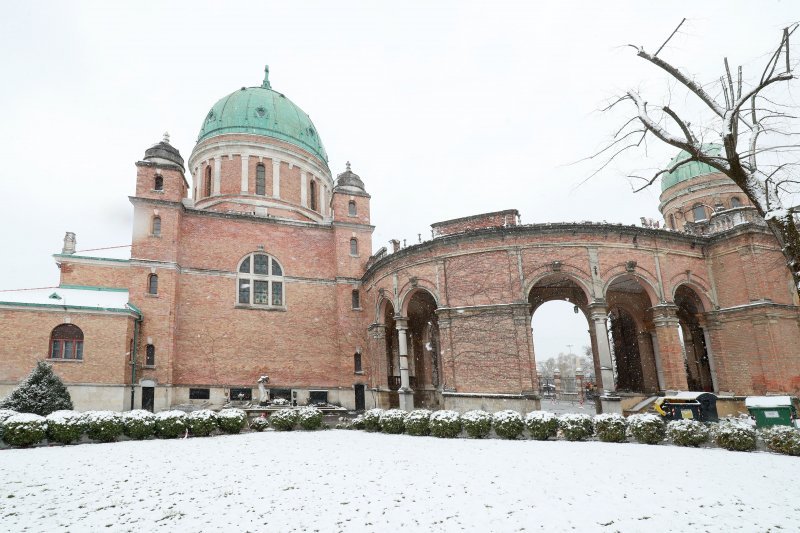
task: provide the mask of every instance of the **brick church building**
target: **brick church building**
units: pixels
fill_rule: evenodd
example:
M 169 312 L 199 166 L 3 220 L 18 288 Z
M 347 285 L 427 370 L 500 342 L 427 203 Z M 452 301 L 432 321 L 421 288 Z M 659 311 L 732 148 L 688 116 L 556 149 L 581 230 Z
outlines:
M 712 168 L 693 162 L 662 179 L 663 228 L 584 223 L 520 225 L 516 209 L 434 223 L 432 240 L 372 253 L 369 187 L 349 168 L 333 177 L 320 136 L 307 114 L 271 86 L 267 75 L 260 86 L 239 89 L 218 101 L 208 112 L 187 162 L 166 138 L 146 151 L 136 167 L 132 240 L 129 260 L 76 254 L 75 234 L 67 233 L 63 250 L 55 256 L 61 283 L 54 288 L 0 292 L 0 398 L 6 394 L 42 359 L 49 361 L 68 386 L 77 409 L 165 409 L 178 404 L 200 403 L 218 407 L 232 399 L 258 399 L 257 381 L 266 375 L 271 395 L 304 402 L 321 400 L 357 409 L 379 406 L 529 410 L 538 407 L 539 389 L 531 317 L 536 308 L 551 300 L 567 300 L 588 320 L 598 389 L 607 391 L 601 409 L 616 412 L 650 396 L 672 390 L 713 391 L 723 396 L 800 392 L 800 302 L 775 240 L 737 186 Z

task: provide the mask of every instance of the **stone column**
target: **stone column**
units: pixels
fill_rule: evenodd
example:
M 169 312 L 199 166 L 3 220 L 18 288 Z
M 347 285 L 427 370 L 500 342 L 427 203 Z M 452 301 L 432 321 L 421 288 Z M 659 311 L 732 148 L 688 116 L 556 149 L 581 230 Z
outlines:
M 560 370 L 556 369 L 553 374 L 554 384 L 555 389 L 554 390 L 557 399 L 561 398 L 562 389 L 561 374 Z
M 300 193 L 301 203 L 300 201 L 302 207 L 308 207 L 308 200 L 307 179 L 307 175 L 305 171 L 301 169 L 300 172 Z
M 220 194 L 221 186 L 221 163 L 224 156 L 214 157 L 213 185 L 212 186 L 212 194 L 216 195 Z
M 272 160 L 273 165 L 272 182 L 272 194 L 274 198 L 280 198 L 280 161 L 275 159 Z
M 658 353 L 663 374 L 663 385 L 666 390 L 685 390 L 688 388 L 682 345 L 678 330 L 679 326 L 679 321 L 676 314 L 677 308 L 674 304 L 661 304 L 652 308 L 657 341 Z
M 579 367 L 575 372 L 576 385 L 578 394 L 578 398 L 581 405 L 583 405 L 584 401 L 584 383 L 583 385 L 584 374 L 583 369 Z
M 249 180 L 249 154 L 240 154 L 241 162 L 241 194 L 248 194 Z
M 616 387 L 614 377 L 613 363 L 611 357 L 611 351 L 608 338 L 607 321 L 608 312 L 605 305 L 594 303 L 589 306 L 591 321 L 594 329 L 600 367 L 603 392 L 600 398 L 601 411 L 604 413 L 615 413 L 622 414 L 620 397 L 615 394 Z
M 399 361 L 401 384 L 398 391 L 399 399 L 399 407 L 401 410 L 410 411 L 414 409 L 413 400 L 413 393 L 410 387 L 409 378 L 408 349 L 407 334 L 408 322 L 407 318 L 396 317 L 396 327 L 398 331 L 398 341 Z

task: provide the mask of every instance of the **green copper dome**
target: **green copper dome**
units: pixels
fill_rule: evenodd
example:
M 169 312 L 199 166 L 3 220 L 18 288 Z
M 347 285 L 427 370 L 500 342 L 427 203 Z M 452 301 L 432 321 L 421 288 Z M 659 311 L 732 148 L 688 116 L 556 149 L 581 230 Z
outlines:
M 266 66 L 264 81 L 260 87 L 242 88 L 220 99 L 207 114 L 198 137 L 198 142 L 219 135 L 233 133 L 242 133 L 260 135 L 280 140 L 295 145 L 313 154 L 326 163 L 328 158 L 317 131 L 308 115 L 282 94 L 271 89 L 268 78 L 269 70 Z
M 720 171 L 706 164 L 696 161 L 692 161 L 683 165 L 677 169 L 663 176 L 661 180 L 661 186 L 662 192 L 675 185 L 680 182 L 686 181 L 695 177 L 713 173 L 717 173 Z M 702 146 L 703 152 L 713 156 L 717 156 L 721 154 L 722 146 L 717 144 L 706 144 Z M 682 151 L 670 161 L 667 167 L 668 169 L 678 162 L 685 159 L 690 155 L 686 152 Z

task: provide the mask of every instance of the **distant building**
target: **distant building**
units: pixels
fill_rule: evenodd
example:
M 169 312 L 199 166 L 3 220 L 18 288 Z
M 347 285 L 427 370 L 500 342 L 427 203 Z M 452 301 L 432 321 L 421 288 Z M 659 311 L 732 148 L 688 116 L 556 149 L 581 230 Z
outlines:
M 60 285 L 55 288 L 0 292 L 0 396 L 11 390 L 41 358 L 50 361 L 67 384 L 78 409 L 142 407 L 157 410 L 191 402 L 219 407 L 231 399 L 256 399 L 259 377 L 268 375 L 271 397 L 330 402 L 357 409 L 389 406 L 467 409 L 536 408 L 539 392 L 531 327 L 531 313 L 549 300 L 567 300 L 588 318 L 598 388 L 617 393 L 602 404 L 605 410 L 618 410 L 665 390 L 707 390 L 732 395 L 800 392 L 800 309 L 796 291 L 773 236 L 735 185 L 713 169 L 694 162 L 664 177 L 660 206 L 666 229 L 593 223 L 521 224 L 516 209 L 434 223 L 432 240 L 371 254 L 370 194 L 350 166 L 333 178 L 319 134 L 307 114 L 271 86 L 267 75 L 260 86 L 239 89 L 221 99 L 207 113 L 188 163 L 189 183 L 181 154 L 164 138 L 137 163 L 131 259 L 113 259 L 75 253 L 75 236 L 68 232 L 62 252 L 54 256 L 60 270 Z

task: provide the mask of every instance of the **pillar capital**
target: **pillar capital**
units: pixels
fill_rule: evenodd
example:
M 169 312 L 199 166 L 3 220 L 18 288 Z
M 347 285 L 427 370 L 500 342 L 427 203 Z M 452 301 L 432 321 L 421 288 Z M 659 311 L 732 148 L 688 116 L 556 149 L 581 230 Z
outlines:
M 602 320 L 606 320 L 608 315 L 608 308 L 604 300 L 595 300 L 587 306 L 591 320 L 595 321 Z
M 671 303 L 666 303 L 654 306 L 650 309 L 653 314 L 653 321 L 656 327 L 675 326 L 680 322 L 677 316 L 678 307 Z
M 397 316 L 394 317 L 396 324 L 396 328 L 398 331 L 403 330 L 407 330 L 408 328 L 408 318 L 397 315 Z
M 368 326 L 367 330 L 372 337 L 372 338 L 377 339 L 381 339 L 385 338 L 386 334 L 387 327 L 385 324 L 377 323 L 373 323 Z

